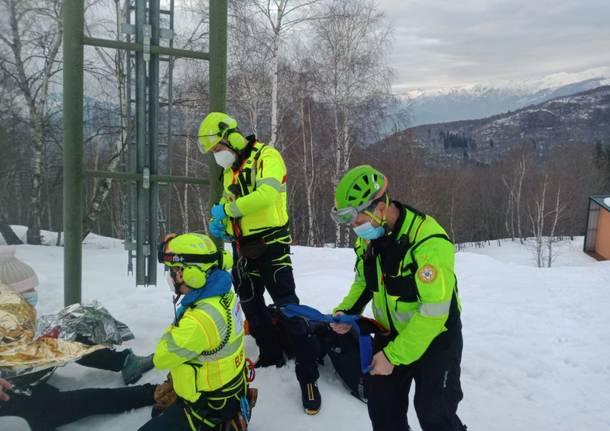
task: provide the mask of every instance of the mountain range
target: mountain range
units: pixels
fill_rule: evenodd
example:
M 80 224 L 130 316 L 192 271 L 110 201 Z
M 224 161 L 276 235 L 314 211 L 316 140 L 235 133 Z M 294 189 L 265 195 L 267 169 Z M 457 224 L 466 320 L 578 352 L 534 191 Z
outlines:
M 557 73 L 540 78 L 517 81 L 504 81 L 429 90 L 412 90 L 399 93 L 400 109 L 406 109 L 409 114 L 409 123 L 411 127 L 426 124 L 474 119 L 516 110 L 531 105 L 539 104 L 555 98 L 582 92 L 606 85 L 610 85 L 610 67 L 600 67 L 572 73 L 567 72 Z
M 599 144 L 605 147 L 610 147 L 610 84 L 582 92 L 565 96 L 556 97 L 541 103 L 502 114 L 475 120 L 466 120 L 415 126 L 394 134 L 384 140 L 380 145 L 411 145 L 423 151 L 428 159 L 438 164 L 445 164 L 465 161 L 471 163 L 490 163 L 518 146 L 530 145 L 540 151 L 550 146 L 562 144 L 579 143 Z

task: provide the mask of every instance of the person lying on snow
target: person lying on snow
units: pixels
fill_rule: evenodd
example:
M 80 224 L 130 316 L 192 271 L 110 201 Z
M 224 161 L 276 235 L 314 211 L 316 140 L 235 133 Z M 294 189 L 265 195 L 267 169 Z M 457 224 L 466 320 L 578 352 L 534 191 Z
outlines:
M 155 386 L 150 384 L 119 388 L 89 388 L 63 392 L 46 382 L 58 366 L 88 358 L 90 363 L 104 359 L 108 355 L 98 356 L 98 352 L 106 352 L 111 355 L 118 353 L 98 345 L 88 345 L 59 338 L 35 336 L 36 314 L 31 295 L 25 297 L 21 292 L 32 291 L 38 281 L 30 267 L 14 258 L 0 260 L 0 278 L 10 283 L 10 287 L 0 281 L 0 373 L 0 385 L 5 393 L 0 393 L 0 430 L 9 430 L 18 426 L 36 431 L 48 431 L 91 415 L 117 413 L 154 404 Z M 29 268 L 31 273 L 22 270 Z
M 117 388 L 90 388 L 67 391 L 62 391 L 47 383 L 41 383 L 26 389 L 20 389 L 8 381 L 0 378 L 0 384 L 6 393 L 0 397 L 0 430 L 14 430 L 13 426 L 22 426 L 17 430 L 52 431 L 59 427 L 92 415 L 105 414 L 115 414 L 146 406 L 152 406 L 154 402 L 155 385 L 148 384 Z M 24 419 L 27 423 L 28 427 L 22 423 Z
M 123 380 L 126 385 L 136 383 L 145 372 L 153 368 L 152 355 L 144 356 L 137 356 L 131 349 L 117 350 L 110 348 L 97 350 L 80 358 L 75 362 L 87 367 L 110 371 L 121 372 Z M 16 257 L 16 248 L 13 244 L 6 246 L 0 246 L 0 281 L 22 297 L 36 310 L 38 303 L 38 291 L 39 281 L 37 275 L 32 267 Z M 77 332 L 75 339 L 70 339 L 87 345 L 100 344 L 111 344 L 110 340 L 101 340 L 93 341 Z M 70 316 L 73 324 L 77 320 L 83 316 Z M 100 320 L 96 323 L 102 327 L 105 323 Z M 90 333 L 96 332 L 94 329 L 90 329 Z M 99 333 L 107 332 L 106 328 Z

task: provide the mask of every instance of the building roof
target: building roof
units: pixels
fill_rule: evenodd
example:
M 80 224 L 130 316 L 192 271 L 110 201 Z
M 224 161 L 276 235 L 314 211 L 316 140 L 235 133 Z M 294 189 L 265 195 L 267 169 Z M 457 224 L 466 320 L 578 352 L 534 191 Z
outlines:
M 592 200 L 603 208 L 610 212 L 610 194 L 606 195 L 594 195 L 590 196 L 591 201 Z

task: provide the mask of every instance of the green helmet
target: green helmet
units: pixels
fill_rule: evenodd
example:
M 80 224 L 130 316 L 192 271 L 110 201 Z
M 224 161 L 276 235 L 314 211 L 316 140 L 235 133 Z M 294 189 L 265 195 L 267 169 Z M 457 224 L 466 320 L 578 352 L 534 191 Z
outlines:
M 209 151 L 225 138 L 228 140 L 228 146 L 237 151 L 243 149 L 246 145 L 246 140 L 237 130 L 237 121 L 233 118 L 226 114 L 221 112 L 210 112 L 203 120 L 200 125 L 198 133 L 198 138 L 200 145 L 200 149 L 204 154 Z
M 219 253 L 215 244 L 207 235 L 195 233 L 186 233 L 181 235 L 171 234 L 166 236 L 165 240 L 159 247 L 159 253 L 158 260 L 166 266 L 175 268 L 179 268 L 182 272 L 182 278 L 187 286 L 193 288 L 200 288 L 205 286 L 208 271 L 214 268 L 227 269 L 232 266 L 232 258 L 229 253 L 225 252 Z
M 387 190 L 387 178 L 379 171 L 369 165 L 360 165 L 349 170 L 341 179 L 336 187 L 335 196 L 335 206 L 331 213 L 332 218 L 338 223 L 349 223 L 361 212 L 370 207 L 373 202 L 384 196 Z

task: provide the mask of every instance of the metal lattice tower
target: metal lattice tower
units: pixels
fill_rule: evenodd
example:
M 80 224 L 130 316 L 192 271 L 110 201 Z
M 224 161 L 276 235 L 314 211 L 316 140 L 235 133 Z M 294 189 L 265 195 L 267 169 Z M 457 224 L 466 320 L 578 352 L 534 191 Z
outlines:
M 129 120 L 134 124 L 148 123 L 148 130 L 138 129 L 129 143 L 125 163 L 126 170 L 133 172 L 142 170 L 145 165 L 150 166 L 150 174 L 154 167 L 160 175 L 171 175 L 171 131 L 173 96 L 172 88 L 173 80 L 174 57 L 170 55 L 151 55 L 145 51 L 141 54 L 132 51 L 126 58 L 127 84 L 127 92 L 129 96 Z M 128 200 L 125 208 L 125 247 L 128 251 L 128 272 L 133 273 L 133 260 L 136 259 L 136 284 L 156 284 L 156 262 L 154 258 L 154 239 L 171 230 L 171 197 L 169 183 L 162 182 L 149 184 L 148 189 L 139 188 L 137 183 L 131 182 L 128 186 Z M 174 0 L 169 1 L 169 8 L 164 10 L 159 7 L 160 2 L 150 2 L 148 10 L 145 0 L 130 0 L 123 30 L 129 43 L 132 39 L 137 42 L 141 30 L 144 44 L 173 47 L 174 31 Z M 160 77 L 162 63 L 166 68 L 167 85 L 165 98 L 159 94 L 161 86 Z M 150 162 L 143 161 L 142 156 L 146 159 L 148 153 Z M 163 108 L 165 111 L 164 121 L 161 121 Z
M 129 254 L 129 269 L 135 257 L 136 284 L 156 284 L 156 250 L 160 232 L 171 227 L 169 183 L 208 184 L 205 179 L 171 176 L 171 145 L 172 75 L 175 57 L 209 60 L 210 111 L 221 111 L 225 110 L 226 90 L 227 0 L 210 0 L 209 54 L 173 48 L 174 22 L 174 1 L 170 0 L 168 10 L 160 10 L 160 0 L 130 0 L 124 31 L 128 40 L 122 41 L 85 37 L 83 32 L 84 16 L 84 0 L 65 0 L 63 9 L 64 47 L 63 85 L 64 89 L 64 156 L 63 211 L 65 243 L 64 258 L 64 301 L 66 305 L 81 301 L 82 265 L 81 241 L 83 205 L 82 199 L 84 175 L 109 178 L 127 182 L 130 196 L 127 211 L 126 247 Z M 83 49 L 84 45 L 127 50 L 130 117 L 135 130 L 134 141 L 129 143 L 123 172 L 83 171 Z M 160 66 L 162 62 L 167 64 L 168 82 L 165 100 L 160 99 Z M 215 201 L 220 195 L 221 186 L 219 181 L 210 183 L 210 198 Z M 219 169 L 208 156 L 209 178 L 219 178 Z M 165 107 L 167 120 L 164 133 L 159 130 L 161 107 Z M 162 28 L 162 21 L 168 26 Z M 162 133 L 166 139 L 160 139 Z

